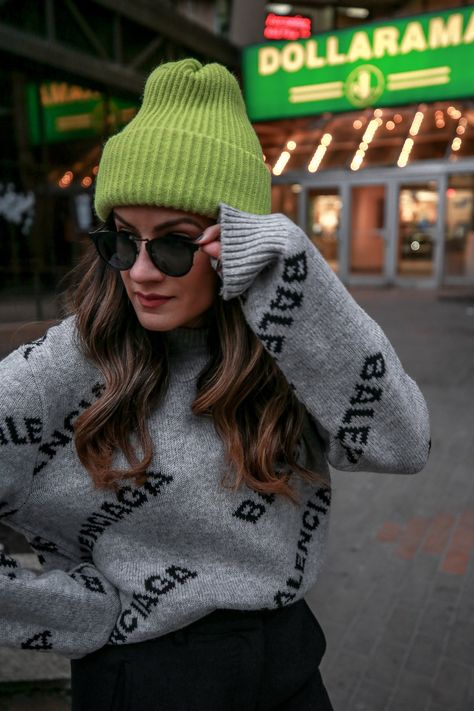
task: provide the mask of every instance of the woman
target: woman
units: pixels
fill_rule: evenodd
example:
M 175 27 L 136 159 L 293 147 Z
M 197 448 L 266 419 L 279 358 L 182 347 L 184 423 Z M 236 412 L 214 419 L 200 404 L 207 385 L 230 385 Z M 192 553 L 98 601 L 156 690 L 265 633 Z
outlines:
M 57 652 L 71 659 L 73 711 L 102 709 L 153 710 L 331 710 L 318 667 L 327 645 L 323 631 L 303 599 L 321 570 L 328 530 L 330 501 L 329 463 L 339 469 L 414 474 L 426 465 L 430 444 L 426 402 L 378 325 L 359 307 L 303 232 L 284 215 L 270 214 L 270 178 L 235 79 L 223 66 L 186 59 L 158 66 L 147 80 L 141 109 L 126 128 L 106 143 L 97 178 L 94 208 L 102 221 L 70 292 L 70 315 L 36 342 L 21 347 L 1 363 L 2 385 L 0 509 L 6 524 L 25 534 L 44 566 L 41 576 L 19 568 L 12 557 L 0 558 L 0 645 Z

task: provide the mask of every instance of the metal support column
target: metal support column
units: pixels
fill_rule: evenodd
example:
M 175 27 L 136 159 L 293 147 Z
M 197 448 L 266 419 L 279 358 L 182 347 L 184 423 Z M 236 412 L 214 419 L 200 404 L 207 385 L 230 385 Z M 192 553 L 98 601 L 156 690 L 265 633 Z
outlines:
M 444 258 L 446 238 L 446 197 L 448 182 L 448 177 L 445 173 L 438 177 L 438 191 L 439 199 L 438 204 L 437 235 L 434 252 L 434 262 L 433 266 L 435 282 L 435 285 L 438 289 L 442 284 L 444 280 Z
M 394 286 L 396 279 L 398 255 L 398 237 L 399 215 L 398 203 L 399 191 L 399 186 L 397 182 L 392 180 L 386 183 L 386 258 L 385 262 L 386 274 L 386 282 L 388 286 Z
M 345 285 L 349 282 L 350 272 L 350 257 L 351 221 L 350 217 L 351 213 L 351 185 L 347 182 L 343 182 L 339 187 L 341 202 L 340 224 L 338 233 L 339 245 L 339 251 L 338 255 L 339 265 L 339 271 L 338 276 Z
M 298 195 L 297 204 L 297 215 L 298 225 L 307 235 L 308 199 L 308 188 L 305 186 L 301 186 L 301 190 Z

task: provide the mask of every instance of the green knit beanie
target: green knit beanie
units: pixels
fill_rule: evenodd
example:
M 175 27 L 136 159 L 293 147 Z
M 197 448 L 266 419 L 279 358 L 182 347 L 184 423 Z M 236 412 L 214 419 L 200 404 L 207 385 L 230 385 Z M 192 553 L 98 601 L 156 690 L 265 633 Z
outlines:
M 237 80 L 224 66 L 217 63 L 202 64 L 194 58 L 187 58 L 179 61 L 163 63 L 153 70 L 146 82 L 141 108 L 128 125 L 105 143 L 97 175 L 94 207 L 99 218 L 105 220 L 113 207 L 132 205 L 153 205 L 170 207 L 217 218 L 220 201 L 253 214 L 271 213 L 271 176 L 265 165 L 259 140 L 247 116 L 244 102 Z

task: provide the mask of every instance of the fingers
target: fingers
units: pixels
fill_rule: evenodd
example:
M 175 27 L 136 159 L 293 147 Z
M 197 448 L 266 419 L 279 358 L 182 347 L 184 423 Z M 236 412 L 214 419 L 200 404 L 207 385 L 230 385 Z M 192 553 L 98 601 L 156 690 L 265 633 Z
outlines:
M 215 224 L 205 229 L 200 237 L 196 241 L 202 251 L 212 258 L 219 259 L 221 251 L 220 246 L 220 224 Z
M 200 249 L 210 257 L 220 258 L 221 252 L 221 247 L 220 240 L 214 240 L 202 246 L 200 244 Z
M 208 243 L 219 238 L 220 236 L 220 224 L 217 223 L 206 228 L 200 237 L 198 237 L 196 241 L 198 242 L 200 246 Z

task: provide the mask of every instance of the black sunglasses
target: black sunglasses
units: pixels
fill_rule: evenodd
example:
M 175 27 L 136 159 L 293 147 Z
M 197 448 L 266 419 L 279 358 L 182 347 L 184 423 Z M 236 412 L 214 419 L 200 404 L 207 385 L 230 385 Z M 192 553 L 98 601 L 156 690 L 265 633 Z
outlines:
M 102 227 L 89 233 L 101 258 L 113 269 L 121 271 L 131 269 L 138 255 L 138 242 L 145 242 L 145 247 L 152 262 L 159 270 L 170 276 L 178 277 L 183 276 L 189 272 L 193 265 L 194 253 L 200 248 L 187 236 L 180 233 L 169 233 L 165 236 L 149 240 L 149 239 L 140 238 L 124 229 L 116 230 L 110 221 Z

